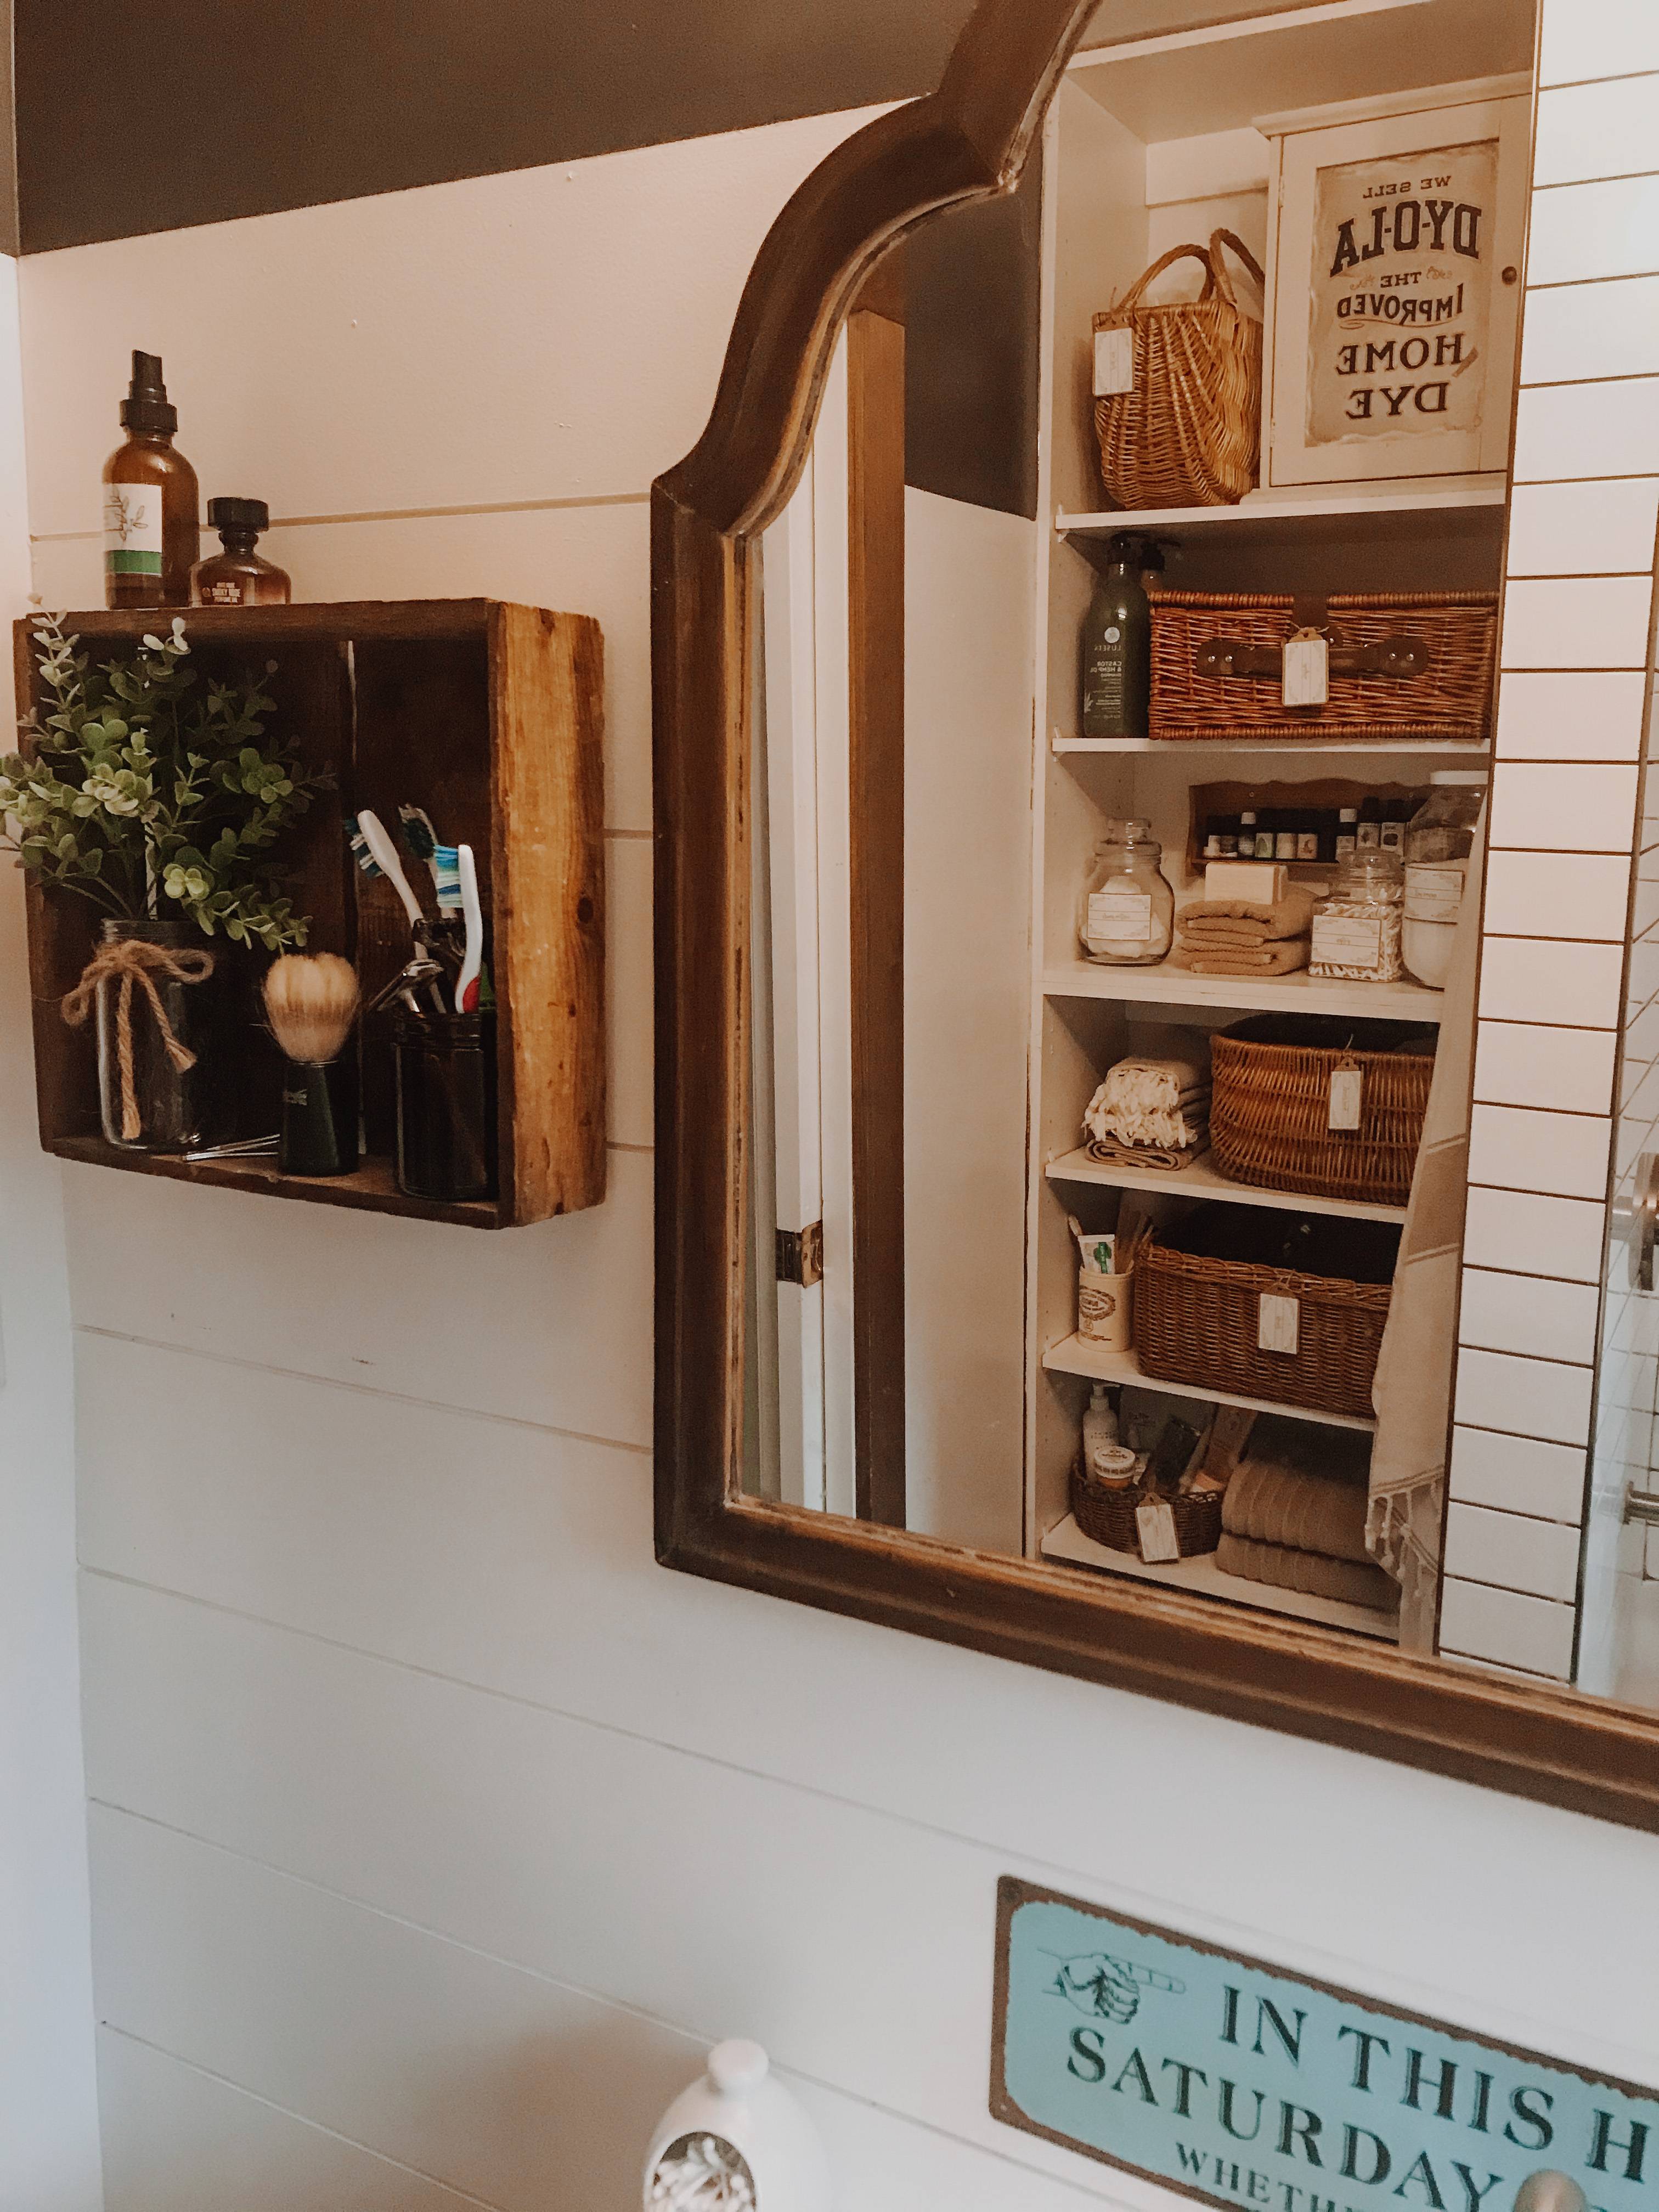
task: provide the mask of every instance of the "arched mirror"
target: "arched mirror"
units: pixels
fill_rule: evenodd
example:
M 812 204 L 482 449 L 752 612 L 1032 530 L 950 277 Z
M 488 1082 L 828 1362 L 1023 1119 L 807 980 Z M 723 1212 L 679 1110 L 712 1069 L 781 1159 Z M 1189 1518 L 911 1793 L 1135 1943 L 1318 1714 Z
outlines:
M 779 217 L 744 293 L 708 432 L 654 492 L 658 855 L 658 1456 L 659 1553 L 666 1564 L 1643 1823 L 1659 1822 L 1659 1622 L 1643 1562 L 1653 1362 L 1644 1355 L 1638 1044 L 1554 1011 L 1525 901 L 1510 785 L 1490 793 L 1499 669 L 1574 669 L 1571 638 L 1530 659 L 1498 638 L 1545 570 L 1511 518 L 1528 220 L 1554 155 L 1535 151 L 1532 0 L 1182 10 L 982 0 L 939 91 L 849 137 Z M 1534 1108 L 1613 1137 L 1574 1187 L 1491 1163 Z M 1630 882 L 1634 854 L 1601 836 L 1596 883 Z M 1530 760 L 1565 765 L 1595 746 L 1532 737 Z M 1559 1368 L 1585 1398 L 1582 1419 L 1548 1395 Z M 1551 1036 L 1579 1075 L 1540 1083 Z M 1636 566 L 1651 595 L 1653 517 Z M 1568 724 L 1595 708 L 1554 692 Z

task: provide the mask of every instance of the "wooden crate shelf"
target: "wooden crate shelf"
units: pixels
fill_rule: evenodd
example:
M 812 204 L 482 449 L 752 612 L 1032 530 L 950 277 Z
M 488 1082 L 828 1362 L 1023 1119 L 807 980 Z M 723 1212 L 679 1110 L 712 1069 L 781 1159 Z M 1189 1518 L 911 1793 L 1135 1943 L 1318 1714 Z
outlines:
M 45 1149 L 70 1159 L 328 1205 L 498 1229 L 597 1205 L 605 1189 L 602 637 L 592 618 L 478 599 L 183 611 L 195 666 L 222 679 L 274 659 L 272 725 L 337 778 L 278 852 L 295 872 L 295 904 L 313 918 L 308 950 L 341 951 L 357 964 L 367 999 L 402 965 L 410 949 L 406 918 L 389 884 L 363 877 L 347 851 L 342 817 L 372 807 L 395 833 L 400 802 L 424 805 L 445 838 L 474 847 L 497 1006 L 498 1197 L 457 1205 L 399 1193 L 391 1170 L 394 1109 L 388 1024 L 380 1016 L 360 1029 L 367 1158 L 356 1176 L 327 1181 L 282 1177 L 270 1158 L 195 1161 L 111 1146 L 100 1133 L 96 1066 L 89 1033 L 65 1027 L 58 1006 L 90 956 L 97 917 L 79 898 L 29 889 L 29 933 L 40 1134 Z M 125 653 L 172 612 L 97 611 L 62 618 L 93 656 Z M 38 674 L 27 621 L 13 628 L 20 712 L 34 703 Z M 406 870 L 419 890 L 426 872 Z

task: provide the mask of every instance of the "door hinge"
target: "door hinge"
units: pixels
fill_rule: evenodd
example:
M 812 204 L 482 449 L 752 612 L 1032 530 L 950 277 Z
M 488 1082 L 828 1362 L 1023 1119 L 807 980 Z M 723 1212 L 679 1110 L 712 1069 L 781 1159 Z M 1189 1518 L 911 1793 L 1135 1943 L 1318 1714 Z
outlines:
M 818 1220 L 797 1231 L 780 1229 L 776 1231 L 776 1278 L 780 1281 L 811 1287 L 823 1281 L 823 1224 Z

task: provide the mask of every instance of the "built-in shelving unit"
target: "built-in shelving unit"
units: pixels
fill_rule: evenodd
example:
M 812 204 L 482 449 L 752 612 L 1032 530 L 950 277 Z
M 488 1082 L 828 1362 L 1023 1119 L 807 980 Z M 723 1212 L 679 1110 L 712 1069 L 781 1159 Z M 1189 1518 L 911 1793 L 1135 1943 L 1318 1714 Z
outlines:
M 1054 732 L 1051 747 L 1055 755 L 1092 755 L 1104 757 L 1146 755 L 1179 759 L 1194 767 L 1213 757 L 1267 756 L 1294 759 L 1341 756 L 1376 756 L 1379 750 L 1376 741 L 1322 738 L 1273 740 L 1244 738 L 1191 741 L 1151 738 L 1086 738 Z M 1479 741 L 1400 740 L 1389 746 L 1389 758 L 1430 757 L 1447 763 L 1462 760 L 1487 761 L 1491 746 Z
M 1145 1563 L 1136 1554 L 1115 1552 L 1089 1539 L 1069 1514 L 1043 1535 L 1040 1556 L 1054 1564 L 1081 1565 L 1255 1609 L 1266 1610 L 1391 1641 L 1395 1632 L 1393 1619 L 1373 1609 L 1255 1582 L 1222 1572 L 1212 1553 L 1156 1565 Z
M 1374 1432 L 1376 1424 L 1372 1419 L 1310 1410 L 1273 1400 L 1228 1392 L 1211 1386 L 1172 1382 L 1145 1375 L 1133 1352 L 1111 1350 L 1074 1334 L 1043 1352 L 1042 1365 L 1049 1371 L 1116 1385 L 1128 1384 L 1210 1403 L 1230 1405 L 1314 1423 L 1320 1425 Z
M 1200 536 L 1242 552 L 1266 552 L 1348 540 L 1360 526 L 1373 541 L 1413 542 L 1465 516 L 1474 531 L 1501 526 L 1507 491 L 1502 477 L 1476 476 L 1450 485 L 1371 485 L 1339 493 L 1251 493 L 1236 505 L 1137 511 L 1056 512 L 1054 526 L 1061 536 L 1105 539 L 1124 532 L 1163 537 Z
M 1048 1161 L 1044 1171 L 1049 1182 L 1146 1191 L 1162 1197 L 1198 1199 L 1301 1212 L 1340 1215 L 1346 1218 L 1400 1223 L 1405 1220 L 1405 1207 L 1259 1188 L 1228 1180 L 1218 1173 L 1204 1156 L 1181 1170 L 1163 1170 L 1097 1162 L 1080 1149 Z
M 1129 1003 L 1249 1011 L 1271 1011 L 1360 1018 L 1402 1019 L 1438 1024 L 1444 993 L 1406 980 L 1388 983 L 1359 982 L 1310 976 L 1306 971 L 1257 979 L 1202 975 L 1165 963 L 1143 968 L 1115 968 L 1079 960 L 1048 969 L 1042 988 L 1049 997 L 1096 999 Z

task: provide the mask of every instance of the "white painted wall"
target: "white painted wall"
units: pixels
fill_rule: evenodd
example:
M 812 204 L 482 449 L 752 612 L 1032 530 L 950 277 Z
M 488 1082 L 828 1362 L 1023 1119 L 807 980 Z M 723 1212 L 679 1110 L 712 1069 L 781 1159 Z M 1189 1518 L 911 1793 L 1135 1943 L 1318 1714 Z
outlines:
M 76 1621 L 71 1342 L 59 1175 L 36 1143 L 28 982 L 21 880 L 8 858 L 0 862 L 0 2204 L 25 2212 L 96 2212 L 100 2191 L 94 2074 L 86 1850 Z M 28 574 L 19 369 L 16 263 L 0 257 L 0 609 L 7 623 L 26 611 Z
M 626 2212 L 648 2125 L 710 2036 L 742 2030 L 767 2040 L 824 2126 L 849 2212 L 1059 2212 L 1091 2201 L 1163 2207 L 1165 2194 L 997 2124 L 985 2109 L 995 1877 L 1021 1872 L 1431 2013 L 1627 2076 L 1654 2078 L 1659 1844 L 1646 1837 L 657 1570 L 650 1553 L 647 485 L 700 428 L 740 279 L 771 213 L 851 118 L 840 118 L 40 258 L 23 270 L 33 505 L 40 590 L 57 605 L 94 595 L 95 486 L 131 343 L 162 351 L 204 491 L 247 491 L 311 522 L 275 533 L 272 549 L 308 595 L 495 592 L 598 614 L 608 641 L 612 943 L 612 1195 L 598 1212 L 496 1238 L 77 1169 L 64 1176 L 78 1368 L 88 1767 L 93 1808 L 94 1953 L 110 2212 Z M 453 416 L 432 413 L 434 349 Z

